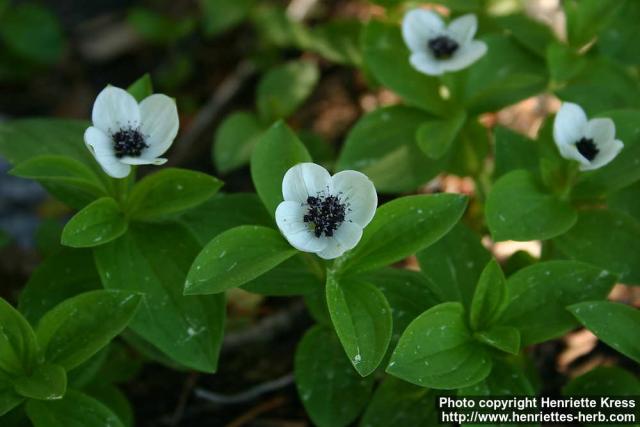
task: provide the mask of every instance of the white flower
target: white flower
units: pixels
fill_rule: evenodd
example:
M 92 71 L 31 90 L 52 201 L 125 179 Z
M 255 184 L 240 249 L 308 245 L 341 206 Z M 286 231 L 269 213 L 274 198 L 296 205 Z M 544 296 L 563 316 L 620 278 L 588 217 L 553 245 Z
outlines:
M 377 204 L 377 195 L 373 183 L 362 173 L 350 170 L 343 171 L 331 176 L 327 170 L 315 163 L 301 163 L 289 169 L 283 178 L 282 189 L 284 201 L 279 204 L 276 210 L 276 221 L 279 228 L 291 245 L 301 251 L 315 253 L 322 258 L 327 259 L 337 258 L 347 251 L 355 247 L 362 235 L 363 229 L 373 218 Z
M 582 108 L 576 104 L 565 102 L 557 114 L 554 122 L 553 137 L 562 157 L 580 162 L 580 170 L 584 171 L 597 169 L 611 162 L 623 148 L 623 143 L 615 138 L 615 124 L 610 118 L 599 118 L 588 120 L 586 115 Z
M 133 96 L 124 90 L 113 86 L 108 86 L 100 92 L 93 105 L 92 118 L 93 125 L 85 131 L 84 139 L 87 146 L 105 172 L 115 178 L 123 178 L 129 175 L 131 166 L 149 164 L 160 165 L 166 162 L 165 158 L 158 158 L 169 149 L 178 131 L 179 123 L 177 110 L 174 100 L 163 94 L 153 94 L 138 104 Z
M 402 34 L 405 42 L 411 52 L 410 62 L 418 71 L 430 75 L 440 75 L 446 72 L 464 69 L 482 57 L 487 51 L 487 44 L 473 39 L 477 29 L 477 19 L 475 15 L 469 14 L 454 19 L 447 27 L 438 13 L 423 9 L 413 9 L 405 15 L 402 24 Z

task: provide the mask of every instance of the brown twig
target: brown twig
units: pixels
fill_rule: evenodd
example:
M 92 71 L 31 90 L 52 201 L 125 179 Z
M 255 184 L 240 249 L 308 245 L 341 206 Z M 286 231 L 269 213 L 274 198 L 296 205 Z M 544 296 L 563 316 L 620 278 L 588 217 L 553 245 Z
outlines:
M 185 382 L 182 391 L 175 409 L 172 415 L 168 420 L 167 425 L 173 427 L 179 425 L 183 417 L 188 399 L 191 393 L 197 382 L 200 375 L 197 371 L 190 373 Z
M 225 426 L 228 427 L 240 427 L 248 423 L 256 418 L 260 415 L 283 405 L 287 402 L 287 398 L 283 396 L 276 396 L 272 398 L 259 404 L 251 409 L 246 413 L 237 418 Z

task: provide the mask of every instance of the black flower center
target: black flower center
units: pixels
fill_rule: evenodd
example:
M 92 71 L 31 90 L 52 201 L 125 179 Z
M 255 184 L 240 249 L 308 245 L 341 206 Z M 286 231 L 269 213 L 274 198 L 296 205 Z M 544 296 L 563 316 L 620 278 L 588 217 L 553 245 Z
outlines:
M 588 160 L 591 161 L 596 157 L 600 150 L 597 147 L 593 140 L 583 137 L 575 144 L 580 154 Z
M 317 197 L 311 196 L 307 198 L 308 211 L 303 218 L 304 222 L 313 224 L 315 236 L 319 238 L 323 234 L 327 237 L 331 237 L 339 226 L 345 221 L 345 217 L 348 207 L 338 196 L 329 195 L 329 196 L 318 195 Z
M 117 158 L 121 158 L 125 156 L 135 157 L 139 157 L 144 149 L 149 147 L 145 140 L 144 135 L 137 128 L 129 127 L 127 128 L 122 128 L 111 136 L 113 141 L 115 154 Z
M 442 35 L 443 36 L 438 36 L 428 41 L 428 46 L 431 50 L 436 58 L 441 59 L 447 59 L 451 57 L 455 51 L 459 48 L 459 44 L 454 40 L 446 36 Z

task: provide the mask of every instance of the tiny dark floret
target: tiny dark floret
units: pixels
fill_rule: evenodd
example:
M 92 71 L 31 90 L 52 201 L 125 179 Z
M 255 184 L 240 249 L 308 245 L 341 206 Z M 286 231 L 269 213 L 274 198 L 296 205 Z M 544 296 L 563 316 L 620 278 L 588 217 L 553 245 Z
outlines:
M 114 145 L 115 154 L 117 158 L 121 158 L 125 156 L 138 157 L 141 155 L 143 149 L 148 148 L 148 145 L 145 141 L 144 135 L 136 128 L 129 127 L 127 128 L 123 128 L 111 135 Z
M 454 40 L 446 36 L 438 36 L 428 41 L 428 46 L 433 53 L 436 58 L 441 59 L 447 59 L 451 57 L 459 47 L 459 44 Z
M 311 196 L 307 198 L 308 211 L 303 218 L 304 222 L 314 224 L 314 235 L 319 238 L 323 234 L 327 237 L 331 237 L 340 225 L 344 222 L 347 206 L 339 197 L 331 195 L 327 196 L 318 195 L 317 197 Z
M 583 137 L 575 144 L 580 154 L 586 158 L 587 160 L 592 161 L 596 157 L 599 152 L 599 150 L 593 140 Z

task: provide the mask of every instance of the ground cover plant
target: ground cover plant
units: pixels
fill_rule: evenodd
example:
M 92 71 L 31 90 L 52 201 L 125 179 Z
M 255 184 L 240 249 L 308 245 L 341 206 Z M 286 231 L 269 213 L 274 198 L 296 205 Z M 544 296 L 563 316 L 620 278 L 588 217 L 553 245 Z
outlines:
M 0 421 L 2 426 L 195 426 L 206 425 L 429 426 L 439 423 L 439 396 L 640 396 L 640 293 L 640 43 L 637 39 L 640 3 L 633 0 L 565 0 L 545 7 L 538 1 L 479 0 L 302 2 L 204 0 L 199 2 L 128 2 L 88 6 L 76 18 L 61 4 L 0 1 L 0 157 L 7 172 L 2 174 L 0 292 Z

